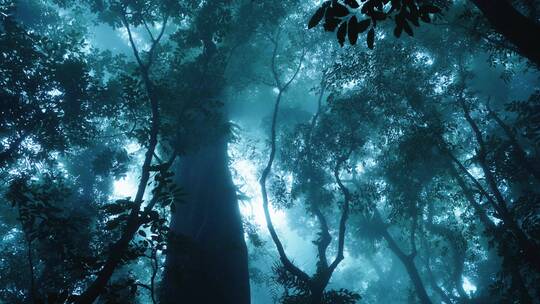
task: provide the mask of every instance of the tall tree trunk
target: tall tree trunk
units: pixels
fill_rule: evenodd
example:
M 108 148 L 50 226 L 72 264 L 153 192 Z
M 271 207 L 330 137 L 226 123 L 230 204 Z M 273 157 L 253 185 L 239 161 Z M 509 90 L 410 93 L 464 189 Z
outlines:
M 202 303 L 245 304 L 250 303 L 250 291 L 246 247 L 236 193 L 228 167 L 227 146 L 226 140 L 222 139 L 183 157 L 177 169 L 177 181 L 186 194 L 185 203 L 178 206 L 172 216 L 171 230 L 173 237 L 169 242 L 163 289 L 161 293 L 161 303 L 174 303 L 197 304 Z

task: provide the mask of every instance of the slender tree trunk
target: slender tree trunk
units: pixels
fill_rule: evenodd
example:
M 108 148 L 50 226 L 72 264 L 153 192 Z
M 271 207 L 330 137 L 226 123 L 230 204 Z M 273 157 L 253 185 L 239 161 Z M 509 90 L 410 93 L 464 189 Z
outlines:
M 169 243 L 163 288 L 161 294 L 161 303 L 174 303 L 197 304 L 201 303 L 244 304 L 250 303 L 250 290 L 246 247 L 236 193 L 228 167 L 227 146 L 226 140 L 224 139 L 183 157 L 177 170 L 177 181 L 186 194 L 185 203 L 177 206 L 172 218 L 171 229 L 173 236 Z

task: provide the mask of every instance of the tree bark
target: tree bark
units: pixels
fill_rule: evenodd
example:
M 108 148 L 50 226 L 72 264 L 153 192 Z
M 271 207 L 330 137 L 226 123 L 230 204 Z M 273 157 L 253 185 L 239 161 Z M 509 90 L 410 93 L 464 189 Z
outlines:
M 250 303 L 250 293 L 247 252 L 235 188 L 228 168 L 227 145 L 226 139 L 222 139 L 183 157 L 177 169 L 177 182 L 186 194 L 185 203 L 177 206 L 172 216 L 171 231 L 174 237 L 169 242 L 163 288 L 161 292 L 161 303 L 179 303 L 192 304 L 205 303 L 246 304 Z

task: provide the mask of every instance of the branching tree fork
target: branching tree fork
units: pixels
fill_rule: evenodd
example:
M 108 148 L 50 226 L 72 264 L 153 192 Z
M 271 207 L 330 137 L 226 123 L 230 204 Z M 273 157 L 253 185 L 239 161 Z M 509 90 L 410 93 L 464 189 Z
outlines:
M 275 38 L 270 36 L 269 40 L 273 45 L 271 68 L 274 84 L 278 91 L 274 106 L 272 117 L 270 141 L 270 153 L 268 161 L 261 175 L 260 184 L 264 212 L 268 230 L 277 249 L 282 264 L 285 270 L 294 276 L 309 288 L 310 296 L 309 303 L 318 304 L 323 303 L 324 292 L 334 271 L 344 258 L 344 254 L 346 227 L 352 196 L 340 179 L 340 172 L 344 164 L 350 156 L 354 148 L 351 142 L 351 147 L 338 157 L 332 173 L 344 199 L 339 224 L 337 253 L 333 261 L 329 264 L 327 257 L 327 251 L 332 239 L 326 218 L 316 202 L 309 207 L 319 222 L 321 231 L 319 239 L 314 242 L 317 246 L 318 258 L 316 273 L 311 276 L 294 264 L 288 256 L 274 227 L 269 209 L 269 200 L 267 190 L 267 180 L 270 174 L 276 154 L 276 138 L 277 120 L 281 101 L 284 93 L 299 73 L 305 54 L 305 50 L 303 50 L 298 64 L 292 76 L 286 81 L 281 80 L 282 76 L 279 74 L 276 59 L 278 55 L 279 43 L 279 31 Z M 325 83 L 324 76 L 318 98 L 318 108 L 310 123 L 310 130 L 308 136 L 309 142 L 307 146 L 310 147 L 312 143 L 312 134 L 321 110 L 321 104 L 324 93 Z

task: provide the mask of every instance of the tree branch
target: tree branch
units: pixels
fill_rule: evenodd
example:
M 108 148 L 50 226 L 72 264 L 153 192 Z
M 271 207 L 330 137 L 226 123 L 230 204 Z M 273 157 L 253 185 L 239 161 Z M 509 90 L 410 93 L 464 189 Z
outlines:
M 536 167 L 534 163 L 530 161 L 525 152 L 519 143 L 513 130 L 498 116 L 496 112 L 491 109 L 488 103 L 487 107 L 490 118 L 491 116 L 503 130 L 513 146 L 515 150 L 517 156 L 519 160 L 523 165 L 522 167 L 526 170 L 538 180 L 540 180 L 540 171 Z
M 152 44 L 155 40 L 153 35 L 145 19 L 143 18 L 142 17 L 142 21 L 145 28 L 152 42 Z
M 347 153 L 338 159 L 337 163 L 334 169 L 334 177 L 339 188 L 342 193 L 344 200 L 343 206 L 342 213 L 339 225 L 338 240 L 338 251 L 336 256 L 334 260 L 330 266 L 330 270 L 332 273 L 335 269 L 344 258 L 344 248 L 346 227 L 346 223 L 348 219 L 350 203 L 351 199 L 351 195 L 348 189 L 344 185 L 341 180 L 339 176 L 340 169 L 344 162 L 348 159 L 354 149 L 351 147 Z
M 275 103 L 272 115 L 271 133 L 270 142 L 270 155 L 266 167 L 263 169 L 261 177 L 259 181 L 261 189 L 261 193 L 263 201 L 263 208 L 268 230 L 275 245 L 278 251 L 280 259 L 286 270 L 305 282 L 309 282 L 310 279 L 308 275 L 295 265 L 291 261 L 288 257 L 273 225 L 269 210 L 269 203 L 266 185 L 266 181 L 271 171 L 276 152 L 276 138 L 277 118 L 280 104 L 283 92 L 284 92 L 279 84 L 279 79 L 276 67 L 275 58 L 277 55 L 278 43 L 274 42 L 275 45 L 272 57 L 272 72 L 279 90 Z M 302 62 L 298 65 L 300 66 Z
M 127 20 L 125 10 L 124 10 L 121 15 L 123 25 L 124 25 L 128 34 L 128 38 L 133 52 L 137 62 L 140 68 L 146 70 L 146 66 L 142 60 L 140 56 L 139 52 L 134 41 L 130 26 Z

